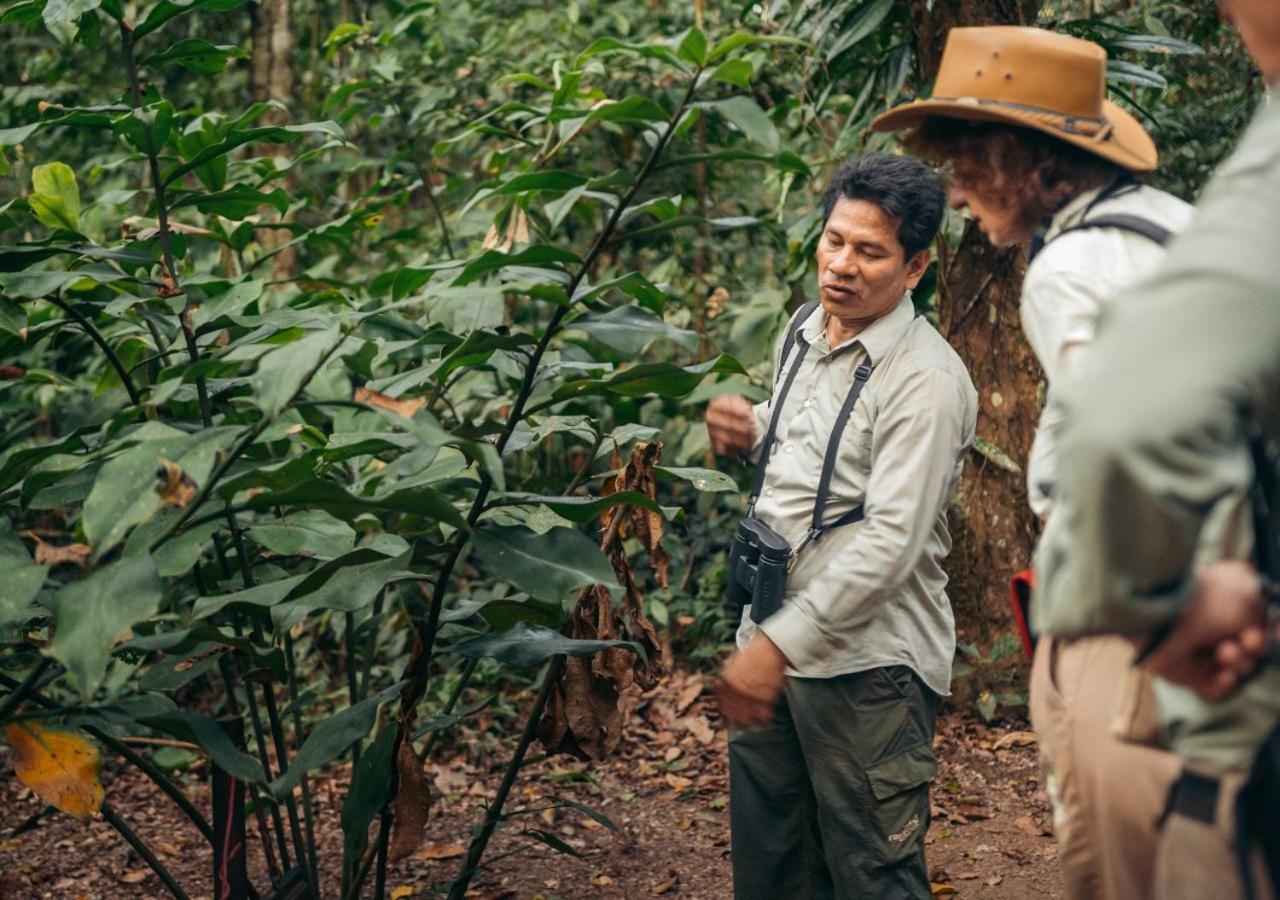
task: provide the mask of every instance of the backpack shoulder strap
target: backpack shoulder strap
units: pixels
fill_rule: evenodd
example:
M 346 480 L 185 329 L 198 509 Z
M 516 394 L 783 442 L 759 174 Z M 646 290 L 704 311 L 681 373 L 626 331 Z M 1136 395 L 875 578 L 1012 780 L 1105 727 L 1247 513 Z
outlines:
M 775 378 L 775 385 L 780 378 L 782 367 L 795 343 L 797 334 L 803 324 L 817 307 L 820 301 L 814 300 L 807 302 L 799 308 L 790 321 L 777 363 Z
M 1174 235 L 1171 231 L 1158 223 L 1138 216 L 1126 214 L 1110 214 L 1095 216 L 1063 229 L 1053 239 L 1069 233 L 1086 230 L 1104 228 L 1111 228 L 1140 235 L 1162 247 L 1167 245 Z

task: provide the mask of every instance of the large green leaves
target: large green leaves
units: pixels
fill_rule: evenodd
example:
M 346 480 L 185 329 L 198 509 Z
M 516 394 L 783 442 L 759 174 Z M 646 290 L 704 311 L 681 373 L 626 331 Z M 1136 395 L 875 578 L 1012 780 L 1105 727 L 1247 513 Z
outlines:
M 19 538 L 13 534 L 12 527 L 6 516 L 0 516 L 0 584 L 3 588 L 0 592 L 0 626 L 22 621 L 40 612 L 39 608 L 31 606 L 33 601 L 43 585 L 48 570 L 47 566 L 35 564 Z
M 176 463 L 197 486 L 202 485 L 212 470 L 219 453 L 227 448 L 239 432 L 237 428 L 217 428 L 190 434 L 156 423 L 146 423 L 130 437 L 137 443 L 102 466 L 84 506 L 84 531 L 98 559 L 120 542 L 131 528 L 151 518 L 166 502 L 156 491 L 157 471 L 163 459 Z
M 300 783 L 304 774 L 332 762 L 349 749 L 353 743 L 364 738 L 376 723 L 379 706 L 396 695 L 401 685 L 396 684 L 329 717 L 322 719 L 308 736 L 290 763 L 287 773 L 271 782 L 270 789 L 276 797 L 283 797 Z
M 150 556 L 137 556 L 123 559 L 99 568 L 81 580 L 68 583 L 57 594 L 54 601 L 56 625 L 48 653 L 66 667 L 73 684 L 86 701 L 91 699 L 101 682 L 113 644 L 130 626 L 154 614 L 158 609 L 161 598 L 161 584 Z
M 515 585 L 533 597 L 554 601 L 563 601 L 569 594 L 589 585 L 602 584 L 614 589 L 618 588 L 617 579 L 612 567 L 597 546 L 583 534 L 573 529 L 558 527 L 541 535 L 519 526 L 489 526 L 477 530 L 473 537 L 474 545 L 490 572 L 501 579 Z
M 615 647 L 624 647 L 643 657 L 643 650 L 634 642 L 619 640 L 595 640 L 573 639 L 549 628 L 521 621 L 509 629 L 466 640 L 449 648 L 451 652 L 472 659 L 491 657 L 518 668 L 533 667 L 556 655 L 587 656 Z
M 392 782 L 386 775 L 390 771 L 395 752 L 397 729 L 393 724 L 382 729 L 361 757 L 353 772 L 350 787 L 342 805 L 340 819 L 344 837 L 344 867 L 350 867 L 363 855 L 368 843 L 368 830 L 375 817 L 391 798 Z
M 254 391 L 254 401 L 266 415 L 273 416 L 285 408 L 303 388 L 308 378 L 315 370 L 321 360 L 331 352 L 341 338 L 336 329 L 311 332 L 292 342 L 268 352 L 260 359 L 255 374 L 248 380 Z
M 42 223 L 51 228 L 78 231 L 81 208 L 79 193 L 74 174 L 69 166 L 61 162 L 54 162 L 34 167 L 32 171 L 33 192 L 28 196 L 28 202 L 33 212 Z

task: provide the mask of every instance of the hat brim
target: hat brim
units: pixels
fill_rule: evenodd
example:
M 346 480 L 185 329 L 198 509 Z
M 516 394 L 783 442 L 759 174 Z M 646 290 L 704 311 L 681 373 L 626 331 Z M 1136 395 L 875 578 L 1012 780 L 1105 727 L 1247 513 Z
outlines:
M 1075 133 L 1055 125 L 1051 116 L 1044 116 L 1026 108 L 994 102 L 978 105 L 972 101 L 928 99 L 901 105 L 878 116 L 871 124 L 871 130 L 879 132 L 891 132 L 915 127 L 928 118 L 942 118 L 999 123 L 1029 128 L 1052 136 L 1114 163 L 1138 175 L 1155 169 L 1158 157 L 1154 142 L 1136 119 L 1125 110 L 1108 100 L 1104 101 L 1103 116 L 1111 126 L 1101 137 Z

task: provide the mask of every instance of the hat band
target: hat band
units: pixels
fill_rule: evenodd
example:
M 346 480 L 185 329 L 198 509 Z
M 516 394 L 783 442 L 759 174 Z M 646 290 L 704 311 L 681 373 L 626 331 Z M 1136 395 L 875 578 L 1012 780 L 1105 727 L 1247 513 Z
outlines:
M 992 106 L 1012 109 L 1050 124 L 1062 131 L 1084 137 L 1090 137 L 1097 141 L 1104 140 L 1111 135 L 1112 125 L 1106 118 L 1083 117 L 1074 116 L 1037 106 L 977 97 L 935 97 L 929 97 L 929 101 L 939 101 L 986 107 Z

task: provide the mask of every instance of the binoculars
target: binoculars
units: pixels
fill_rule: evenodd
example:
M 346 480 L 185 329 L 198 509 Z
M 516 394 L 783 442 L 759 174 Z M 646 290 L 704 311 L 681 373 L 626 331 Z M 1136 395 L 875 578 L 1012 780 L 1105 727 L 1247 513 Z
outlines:
M 729 575 L 726 606 L 731 622 L 735 624 L 740 620 L 744 604 L 751 604 L 750 618 L 759 625 L 782 606 L 792 551 L 790 544 L 769 526 L 752 516 L 747 516 L 740 524 L 728 557 Z

